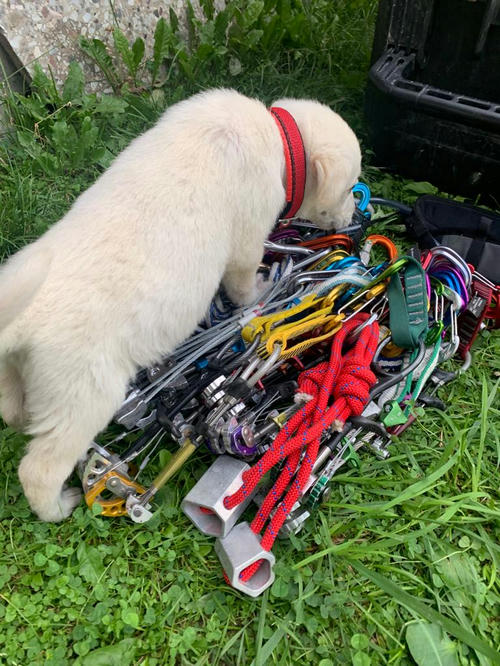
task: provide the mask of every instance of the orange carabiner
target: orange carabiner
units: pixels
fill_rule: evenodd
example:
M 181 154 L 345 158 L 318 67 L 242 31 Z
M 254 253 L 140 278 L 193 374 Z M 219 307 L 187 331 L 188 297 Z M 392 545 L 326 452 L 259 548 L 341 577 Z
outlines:
M 312 249 L 317 250 L 329 247 L 339 246 L 345 248 L 351 254 L 353 247 L 353 242 L 352 238 L 344 234 L 331 234 L 299 243 L 300 246 Z
M 360 257 L 365 265 L 368 265 L 371 250 L 374 245 L 381 245 L 386 251 L 391 263 L 397 259 L 398 255 L 398 250 L 392 241 L 388 238 L 382 235 L 376 234 L 372 234 L 367 237 L 363 248 L 360 252 Z

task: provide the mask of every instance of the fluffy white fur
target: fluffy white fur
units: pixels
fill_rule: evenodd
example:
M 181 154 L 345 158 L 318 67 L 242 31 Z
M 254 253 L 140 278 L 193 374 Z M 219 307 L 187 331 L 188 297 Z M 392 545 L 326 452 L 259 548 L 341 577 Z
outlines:
M 152 129 L 133 141 L 96 183 L 78 198 L 68 213 L 38 240 L 12 257 L 0 270 L 0 412 L 6 422 L 34 436 L 18 470 L 23 489 L 34 512 L 45 521 L 58 521 L 68 516 L 80 500 L 80 491 L 63 485 L 97 433 L 105 428 L 124 399 L 127 385 L 139 367 L 154 364 L 190 335 L 204 314 L 221 281 L 234 301 L 243 305 L 256 297 L 256 271 L 263 252 L 263 244 L 285 203 L 285 165 L 281 138 L 274 120 L 262 102 L 222 89 L 201 93 L 169 108 Z M 304 201 L 298 214 L 327 229 L 349 223 L 355 206 L 350 189 L 360 174 L 359 144 L 347 124 L 326 106 L 310 100 L 281 99 L 274 103 L 291 111 L 301 131 L 307 155 L 307 181 Z

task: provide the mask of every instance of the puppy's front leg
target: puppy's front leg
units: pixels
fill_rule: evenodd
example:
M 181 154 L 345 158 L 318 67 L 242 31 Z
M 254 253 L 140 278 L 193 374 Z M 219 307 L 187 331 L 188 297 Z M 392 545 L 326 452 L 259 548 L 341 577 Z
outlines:
M 234 269 L 225 273 L 223 280 L 223 285 L 227 294 L 233 303 L 241 306 L 248 305 L 255 301 L 258 294 L 257 290 L 256 271 L 255 266 L 251 269 L 245 270 Z
M 256 251 L 249 253 L 247 249 L 241 249 L 245 256 L 241 257 L 238 262 L 232 262 L 227 268 L 222 281 L 227 294 L 233 303 L 237 305 L 248 305 L 254 302 L 257 298 L 261 290 L 257 277 L 257 272 L 263 253 L 263 246 Z

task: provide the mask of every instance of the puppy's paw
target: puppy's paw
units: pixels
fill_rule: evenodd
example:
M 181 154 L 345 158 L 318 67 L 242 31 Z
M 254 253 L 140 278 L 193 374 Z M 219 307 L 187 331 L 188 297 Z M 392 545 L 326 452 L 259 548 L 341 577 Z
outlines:
M 70 487 L 62 490 L 61 494 L 54 505 L 37 511 L 36 512 L 40 519 L 46 522 L 59 522 L 69 517 L 80 502 L 83 496 L 82 491 L 78 488 L 74 487 Z
M 262 273 L 257 273 L 256 278 L 256 290 L 257 296 L 260 296 L 269 290 L 273 285 L 272 281 L 265 278 Z
M 255 285 L 249 290 L 245 291 L 238 289 L 231 288 L 226 285 L 226 292 L 229 297 L 231 301 L 234 305 L 239 307 L 246 306 L 253 304 L 257 299 L 259 294 Z
M 73 511 L 81 502 L 83 495 L 82 491 L 76 487 L 69 487 L 62 490 L 61 495 L 58 501 L 59 518 L 55 519 L 54 522 L 65 519 L 71 515 Z
M 272 285 L 264 279 L 262 274 L 251 271 L 234 271 L 227 274 L 223 284 L 226 292 L 232 303 L 238 306 L 246 306 L 251 305 L 257 302 L 262 294 Z
M 261 298 L 272 286 L 272 281 L 266 280 L 262 274 L 258 273 L 255 277 L 254 285 L 248 292 L 244 293 L 240 292 L 237 296 L 237 304 L 241 306 L 246 306 L 251 305 L 261 300 Z

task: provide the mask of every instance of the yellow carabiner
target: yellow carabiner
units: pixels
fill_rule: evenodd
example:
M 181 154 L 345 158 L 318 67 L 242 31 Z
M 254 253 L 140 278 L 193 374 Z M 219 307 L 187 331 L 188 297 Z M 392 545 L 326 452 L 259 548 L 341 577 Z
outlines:
M 342 249 L 336 249 L 329 253 L 324 257 L 319 260 L 310 267 L 310 270 L 321 270 L 328 266 L 334 262 L 345 258 L 351 256 L 349 253 Z
M 383 356 L 387 358 L 396 358 L 404 354 L 405 350 L 403 348 L 399 347 L 392 342 L 388 342 L 383 349 Z
M 333 328 L 344 319 L 344 315 L 332 314 L 327 314 L 328 310 L 323 310 L 308 318 L 287 328 L 281 327 L 269 338 L 265 346 L 266 354 L 271 354 L 276 344 L 281 345 L 281 351 L 280 358 L 283 358 L 285 353 L 288 357 L 297 353 L 296 349 L 300 346 L 301 351 L 310 347 L 332 336 L 334 332 L 330 327 L 333 323 Z M 289 349 L 287 347 L 289 341 L 320 327 L 324 328 L 328 325 L 329 330 L 318 336 L 308 339 Z
M 387 286 L 386 282 L 377 284 L 369 289 L 366 293 L 366 300 L 372 300 L 386 291 Z
M 332 315 L 332 320 L 325 325 L 326 332 L 318 336 L 304 340 L 283 351 L 281 356 L 282 360 L 286 360 L 297 355 L 302 353 L 311 347 L 332 337 L 339 331 L 343 324 L 342 319 L 338 321 L 338 316 L 335 316 L 337 320 L 334 320 Z
M 255 317 L 242 328 L 241 335 L 245 342 L 251 343 L 259 333 L 262 340 L 266 340 L 271 333 L 271 330 L 281 322 L 302 312 L 312 307 L 321 300 L 315 293 L 305 296 L 300 303 L 288 309 L 277 312 L 267 315 L 263 315 Z
M 345 290 L 349 288 L 349 284 L 343 283 L 332 288 L 330 292 L 325 296 L 324 295 L 323 303 L 329 307 L 333 307 L 335 301 Z

